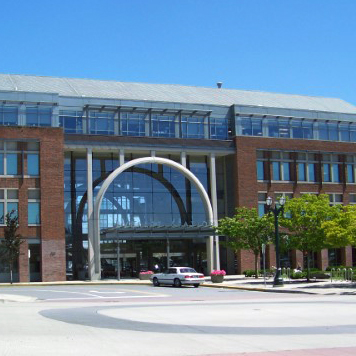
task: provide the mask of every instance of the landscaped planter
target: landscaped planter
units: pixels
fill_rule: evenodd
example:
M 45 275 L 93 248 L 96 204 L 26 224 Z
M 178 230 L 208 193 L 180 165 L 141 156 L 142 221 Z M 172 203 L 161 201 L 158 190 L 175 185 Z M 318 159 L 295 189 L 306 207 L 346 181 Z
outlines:
M 152 273 L 140 273 L 139 275 L 139 279 L 142 280 L 150 280 L 150 277 L 154 274 Z
M 222 283 L 224 279 L 224 275 L 211 275 L 211 279 L 212 283 Z
M 222 283 L 226 274 L 227 273 L 223 270 L 213 270 L 210 275 L 212 283 Z

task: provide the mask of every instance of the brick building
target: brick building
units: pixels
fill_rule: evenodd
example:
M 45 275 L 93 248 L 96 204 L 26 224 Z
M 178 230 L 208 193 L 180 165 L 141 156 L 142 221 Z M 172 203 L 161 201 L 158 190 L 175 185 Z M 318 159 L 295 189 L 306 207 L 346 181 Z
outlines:
M 15 75 L 0 75 L 0 239 L 3 234 L 5 213 L 15 210 L 19 217 L 19 231 L 24 241 L 14 277 L 20 281 L 51 281 L 69 279 L 132 277 L 142 270 L 158 270 L 173 264 L 186 264 L 206 273 L 213 268 L 223 268 L 231 275 L 253 267 L 253 256 L 244 250 L 235 255 L 218 243 L 225 238 L 215 236 L 211 227 L 220 218 L 232 214 L 236 206 L 256 207 L 263 215 L 267 196 L 275 198 L 280 195 L 297 196 L 304 193 L 329 193 L 330 204 L 356 204 L 356 107 L 339 99 L 267 93 L 217 88 L 208 88 Z M 326 250 L 312 256 L 314 265 L 324 269 L 329 265 L 356 265 L 356 250 L 351 247 Z M 113 171 L 130 162 L 136 162 L 117 176 L 108 186 L 100 206 L 99 219 L 95 218 L 94 203 L 97 195 Z M 282 256 L 282 265 L 293 267 L 304 262 L 300 251 L 290 251 Z M 0 282 L 8 280 L 8 267 L 0 262 Z M 275 265 L 273 246 L 268 251 L 267 265 Z M 201 186 L 207 192 L 212 214 L 208 214 Z M 170 161 L 157 163 L 154 158 L 162 158 Z M 193 173 L 199 184 L 189 177 L 189 172 Z M 148 162 L 132 161 L 152 157 Z M 97 225 L 100 238 L 95 234 Z

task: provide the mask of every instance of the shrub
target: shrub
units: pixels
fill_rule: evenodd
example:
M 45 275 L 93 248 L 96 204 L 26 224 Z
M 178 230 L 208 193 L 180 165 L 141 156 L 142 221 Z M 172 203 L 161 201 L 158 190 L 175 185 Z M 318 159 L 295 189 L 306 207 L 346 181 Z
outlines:
M 290 276 L 291 279 L 305 279 L 307 276 L 307 272 L 292 272 Z
M 250 270 L 244 270 L 243 273 L 245 276 L 246 277 L 254 277 L 255 275 L 255 270 L 248 269 Z M 258 271 L 258 275 L 261 275 L 261 271 L 259 269 Z
M 322 271 L 316 271 L 318 272 L 314 272 L 310 274 L 310 278 L 323 279 L 329 279 L 330 277 L 330 275 L 325 273 Z

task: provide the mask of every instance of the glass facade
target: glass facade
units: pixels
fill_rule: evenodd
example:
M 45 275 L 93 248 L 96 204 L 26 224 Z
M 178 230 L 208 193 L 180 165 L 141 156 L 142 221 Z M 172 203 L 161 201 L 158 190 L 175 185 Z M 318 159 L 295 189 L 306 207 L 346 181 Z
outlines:
M 102 202 L 100 214 L 100 228 L 103 232 L 107 229 L 118 227 L 132 229 L 145 227 L 154 230 L 158 228 L 168 228 L 186 226 L 206 226 L 207 222 L 205 210 L 199 194 L 195 187 L 179 172 L 165 165 L 149 164 L 141 164 L 128 169 L 115 179 L 106 192 Z M 78 277 L 80 268 L 86 265 L 87 235 L 88 231 L 86 194 L 87 186 L 86 155 L 69 151 L 65 156 L 65 220 L 67 244 L 67 259 L 70 263 L 73 275 Z M 93 193 L 95 197 L 103 182 L 107 178 L 108 174 L 118 167 L 118 156 L 111 153 L 93 153 Z M 207 156 L 187 156 L 187 167 L 195 175 L 209 192 L 209 172 Z M 162 253 L 166 253 L 164 246 L 163 251 L 158 250 L 153 252 L 157 258 L 150 257 L 150 263 L 144 261 L 142 266 L 136 255 L 135 260 L 135 266 L 132 271 L 149 266 L 152 261 L 159 262 L 158 255 L 162 256 L 160 264 L 164 259 Z M 128 239 L 126 246 L 129 250 L 135 246 L 149 243 L 153 246 L 158 243 L 152 234 L 143 237 L 141 243 Z M 224 162 L 217 160 L 218 189 L 222 192 L 224 182 L 223 175 Z M 106 250 L 111 248 L 105 240 L 106 234 L 102 235 L 103 245 L 106 255 L 102 263 L 116 264 L 117 272 L 117 262 L 114 263 Z M 128 154 L 124 157 L 126 162 L 141 157 L 147 157 L 149 153 L 140 155 Z M 180 155 L 158 155 L 180 163 Z M 205 239 L 197 235 L 197 244 L 205 247 Z M 220 194 L 218 200 L 220 206 L 224 206 L 225 194 Z M 185 252 L 181 257 L 186 261 L 190 261 L 191 256 Z M 172 239 L 172 243 L 177 245 L 181 239 Z M 124 260 L 123 265 L 132 263 Z M 161 243 L 166 246 L 166 239 Z M 182 245 L 192 243 L 190 240 Z M 182 247 L 184 251 L 188 248 Z M 105 266 L 110 269 L 114 267 Z
M 236 116 L 236 134 L 244 136 L 259 136 L 281 138 L 322 140 L 348 142 L 356 142 L 356 124 L 352 122 L 344 122 L 334 121 L 298 119 L 294 118 L 270 117 L 265 117 L 251 116 L 247 117 L 243 116 Z

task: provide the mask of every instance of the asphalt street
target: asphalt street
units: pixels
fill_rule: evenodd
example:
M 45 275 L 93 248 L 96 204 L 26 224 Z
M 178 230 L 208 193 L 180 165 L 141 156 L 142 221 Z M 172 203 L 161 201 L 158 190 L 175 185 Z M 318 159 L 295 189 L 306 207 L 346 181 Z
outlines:
M 155 288 L 149 285 L 139 285 L 89 286 L 29 286 L 0 288 L 0 316 L 0 356 L 45 355 L 146 355 L 150 356 L 185 355 L 280 355 L 356 355 L 356 318 L 355 297 L 351 295 L 320 295 L 264 293 L 218 288 L 181 288 L 163 287 Z

